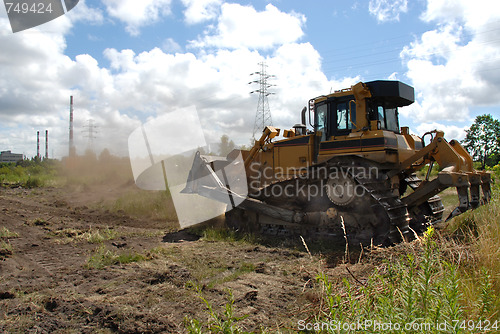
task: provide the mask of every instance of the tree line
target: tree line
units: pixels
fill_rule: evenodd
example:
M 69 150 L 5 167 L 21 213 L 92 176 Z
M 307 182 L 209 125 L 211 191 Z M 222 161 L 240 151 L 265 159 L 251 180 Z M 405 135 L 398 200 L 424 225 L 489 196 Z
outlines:
M 466 132 L 466 136 L 462 143 L 472 156 L 473 160 L 481 163 L 481 168 L 492 167 L 500 163 L 500 121 L 488 114 L 486 115 L 477 116 L 473 124 Z

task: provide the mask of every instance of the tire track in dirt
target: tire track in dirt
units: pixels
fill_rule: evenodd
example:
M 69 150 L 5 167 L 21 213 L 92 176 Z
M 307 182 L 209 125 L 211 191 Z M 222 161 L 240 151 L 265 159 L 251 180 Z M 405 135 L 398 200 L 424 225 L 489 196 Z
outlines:
M 70 269 L 83 266 L 86 252 L 83 251 L 74 247 L 62 247 L 58 246 L 58 248 L 48 249 L 37 249 L 37 246 L 31 250 L 24 253 L 23 257 L 30 260 L 40 266 L 50 275 L 63 274 Z

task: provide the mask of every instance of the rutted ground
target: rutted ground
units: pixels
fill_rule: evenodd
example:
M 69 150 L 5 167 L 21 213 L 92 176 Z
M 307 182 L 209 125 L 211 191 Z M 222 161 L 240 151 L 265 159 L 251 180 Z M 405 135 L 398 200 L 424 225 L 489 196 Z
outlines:
M 10 232 L 10 236 L 2 238 L 11 247 L 0 255 L 0 331 L 41 333 L 72 332 L 172 333 L 185 331 L 185 318 L 209 321 L 209 315 L 200 295 L 213 305 L 215 311 L 220 311 L 228 303 L 229 291 L 233 295 L 235 316 L 249 315 L 239 323 L 248 331 L 259 331 L 262 327 L 270 331 L 295 331 L 298 321 L 309 316 L 318 299 L 315 279 L 320 267 L 333 277 L 352 277 L 342 266 L 334 268 L 341 260 L 343 253 L 336 257 L 309 256 L 301 247 L 270 247 L 257 243 L 202 240 L 188 233 L 168 233 L 174 225 L 162 221 L 133 218 L 122 213 L 112 213 L 64 189 L 23 190 L 19 189 L 0 189 L 0 227 Z M 350 268 L 356 276 L 361 277 L 371 270 L 369 265 L 355 265 Z M 98 197 L 92 196 L 93 201 L 99 201 Z

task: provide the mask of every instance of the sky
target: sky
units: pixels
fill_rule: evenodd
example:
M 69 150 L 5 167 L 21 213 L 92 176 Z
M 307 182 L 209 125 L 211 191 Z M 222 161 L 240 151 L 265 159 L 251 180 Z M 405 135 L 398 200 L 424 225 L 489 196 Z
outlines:
M 68 154 L 69 98 L 74 95 L 74 133 L 77 152 L 82 155 L 91 143 L 97 155 L 106 147 L 113 155 L 128 155 L 127 141 L 130 134 L 142 124 L 167 114 L 176 115 L 183 121 L 183 108 L 195 106 L 207 142 L 218 142 L 222 134 L 226 134 L 238 144 L 248 145 L 253 131 L 258 95 L 249 93 L 258 87 L 249 84 L 254 78 L 250 74 L 259 70 L 258 62 L 266 61 L 268 74 L 274 74 L 269 102 L 274 126 L 288 129 L 300 121 L 300 112 L 311 98 L 349 87 L 360 81 L 399 80 L 415 87 L 416 103 L 400 110 L 400 125 L 407 125 L 417 136 L 436 128 L 445 131 L 447 139 L 462 139 L 477 115 L 488 114 L 500 119 L 500 2 L 496 0 L 369 0 L 361 1 L 329 0 L 257 0 L 249 1 L 199 0 L 80 0 L 77 6 L 65 15 L 45 24 L 16 33 L 12 32 L 4 5 L 0 7 L 0 151 L 9 150 L 31 157 L 36 155 L 36 132 L 40 131 L 43 143 L 45 130 L 49 131 L 49 158 L 60 158 Z M 187 120 L 165 127 L 164 132 L 184 131 L 192 134 L 198 129 Z M 89 140 L 89 121 L 95 126 Z

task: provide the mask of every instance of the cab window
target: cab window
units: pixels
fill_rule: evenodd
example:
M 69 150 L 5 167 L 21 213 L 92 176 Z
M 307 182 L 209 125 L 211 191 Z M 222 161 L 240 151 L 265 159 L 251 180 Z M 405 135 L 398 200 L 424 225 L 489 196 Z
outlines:
M 335 131 L 335 135 L 344 135 L 354 128 L 353 122 L 355 122 L 356 109 L 354 108 L 356 107 L 355 103 L 351 103 L 346 101 L 347 102 L 341 102 L 336 104 L 336 118 Z M 351 106 L 351 110 L 349 110 L 349 103 Z M 354 117 L 351 122 L 351 116 Z
M 385 109 L 386 122 L 386 126 L 387 130 L 393 131 L 395 132 L 399 132 L 398 115 L 397 108 L 393 108 L 389 109 Z
M 377 106 L 377 118 L 380 123 L 381 129 L 383 129 L 391 131 L 398 133 L 399 131 L 398 113 L 397 108 L 385 108 L 382 106 Z
M 326 139 L 327 123 L 327 104 L 323 104 L 316 106 L 316 114 L 315 112 L 316 120 L 316 131 L 320 131 L 322 132 L 322 136 L 321 141 L 325 141 Z
M 347 103 L 341 103 L 337 104 L 337 124 L 336 129 L 339 130 L 345 130 L 349 129 L 350 122 L 349 119 L 349 114 L 347 106 Z

